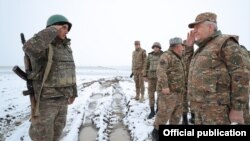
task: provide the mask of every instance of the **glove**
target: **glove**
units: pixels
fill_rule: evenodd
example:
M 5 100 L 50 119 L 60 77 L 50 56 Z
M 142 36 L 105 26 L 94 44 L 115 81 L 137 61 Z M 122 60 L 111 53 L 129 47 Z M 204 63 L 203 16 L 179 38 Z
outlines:
M 132 73 L 131 72 L 130 78 L 132 78 L 134 74 Z

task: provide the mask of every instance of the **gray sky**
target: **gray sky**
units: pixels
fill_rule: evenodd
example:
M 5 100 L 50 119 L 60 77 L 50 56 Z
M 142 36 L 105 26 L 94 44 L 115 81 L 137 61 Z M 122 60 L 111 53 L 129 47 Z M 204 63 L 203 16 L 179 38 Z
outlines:
M 9 66 L 18 65 L 23 66 L 23 56 L 22 45 L 20 39 L 20 33 L 23 32 L 27 39 L 31 37 L 39 31 L 45 28 L 48 17 L 54 14 L 61 14 L 67 17 L 73 24 L 72 29 L 68 35 L 72 40 L 72 46 L 75 61 L 77 66 L 118 66 L 131 65 L 132 53 L 134 49 L 133 40 L 140 40 L 142 48 L 146 49 L 148 52 L 152 51 L 151 47 L 153 42 L 157 41 L 161 43 L 164 51 L 168 49 L 169 39 L 176 36 L 184 38 L 189 30 L 188 24 L 194 21 L 198 13 L 210 11 L 217 14 L 218 27 L 223 33 L 239 35 L 240 39 L 240 43 L 250 49 L 250 0 L 156 0 L 66 0 L 0 0 L 0 15 L 1 19 L 0 26 L 0 39 L 1 43 L 0 50 L 0 66 Z

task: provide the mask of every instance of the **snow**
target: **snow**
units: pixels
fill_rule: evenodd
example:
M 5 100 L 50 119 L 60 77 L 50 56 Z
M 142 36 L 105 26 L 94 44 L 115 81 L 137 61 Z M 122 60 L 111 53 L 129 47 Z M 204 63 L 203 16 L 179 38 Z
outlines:
M 79 139 L 81 129 L 91 124 L 97 132 L 96 140 L 101 141 L 106 141 L 109 139 L 109 135 L 117 125 L 120 124 L 127 130 L 130 140 L 137 141 L 150 141 L 151 139 L 150 134 L 153 128 L 153 123 L 154 119 L 148 120 L 147 117 L 149 113 L 147 90 L 147 83 L 145 83 L 145 100 L 141 102 L 136 101 L 132 98 L 135 96 L 135 88 L 133 79 L 129 78 L 130 73 L 129 69 L 123 69 L 99 67 L 85 67 L 77 69 L 78 96 L 72 105 L 68 106 L 67 122 L 62 134 L 61 141 L 78 141 Z M 11 72 L 11 68 L 4 68 L 6 71 L 0 70 L 0 90 L 1 96 L 0 103 L 0 140 L 7 141 L 31 141 L 28 132 L 30 124 L 29 118 L 30 112 L 30 107 L 29 96 L 23 96 L 22 91 L 26 89 L 26 85 L 24 81 Z

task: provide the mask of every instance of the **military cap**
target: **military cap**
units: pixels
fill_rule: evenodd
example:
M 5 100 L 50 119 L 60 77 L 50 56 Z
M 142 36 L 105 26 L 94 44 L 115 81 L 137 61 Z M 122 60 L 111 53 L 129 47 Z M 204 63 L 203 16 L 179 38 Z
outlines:
M 158 42 L 154 42 L 152 46 L 152 50 L 154 47 L 157 47 L 161 49 L 161 44 Z
M 216 23 L 218 22 L 216 21 L 217 15 L 214 13 L 208 12 L 204 12 L 206 13 L 202 13 L 198 15 L 197 16 L 195 20 L 195 22 L 189 24 L 188 26 L 189 28 L 193 28 L 194 26 L 195 25 L 202 22 L 208 21 Z
M 175 38 L 171 38 L 169 41 L 170 47 L 172 47 L 178 44 L 183 44 L 182 39 L 178 37 L 173 37 Z
M 140 45 L 140 41 L 137 40 L 135 41 L 134 42 L 135 45 Z

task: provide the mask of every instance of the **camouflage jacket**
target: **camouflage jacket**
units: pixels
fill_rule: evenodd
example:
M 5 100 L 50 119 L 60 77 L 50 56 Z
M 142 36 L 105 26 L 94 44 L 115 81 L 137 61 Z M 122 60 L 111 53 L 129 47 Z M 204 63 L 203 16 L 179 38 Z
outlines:
M 177 54 L 171 49 L 169 49 L 169 50 L 163 53 L 160 58 L 160 61 L 157 67 L 157 73 L 156 71 L 157 77 L 157 91 L 161 91 L 164 88 L 169 88 L 171 93 L 182 94 L 183 94 L 185 87 L 185 65 L 181 57 Z
M 194 52 L 194 47 L 192 46 L 185 46 L 185 49 L 182 57 L 185 64 L 186 69 L 185 67 L 186 73 L 186 84 L 188 80 L 188 78 L 189 66 L 192 56 Z
M 146 61 L 144 64 L 143 75 L 145 77 L 152 78 L 156 78 L 156 72 L 157 66 L 159 62 L 160 57 L 163 53 L 163 51 L 159 50 L 161 51 L 157 53 L 153 52 L 153 51 L 148 54 Z
M 244 58 L 238 43 L 230 36 L 226 35 L 222 35 L 220 31 L 219 31 L 214 34 L 201 43 L 196 43 L 199 47 L 193 55 L 190 64 L 189 74 L 188 81 L 188 95 L 191 101 L 200 102 L 206 104 L 211 104 L 228 105 L 232 108 L 238 110 L 243 109 L 245 104 L 248 97 L 249 77 L 249 72 L 247 68 L 247 62 Z
M 132 61 L 132 71 L 134 74 L 138 73 L 138 70 L 140 74 L 141 72 L 142 74 L 143 66 L 145 62 L 146 56 L 147 58 L 146 51 L 144 49 L 140 48 L 138 50 L 137 48 L 134 52 L 133 50 Z
M 28 74 L 28 78 L 32 80 L 35 93 L 35 97 L 40 89 L 45 69 L 47 64 L 48 56 L 48 49 L 50 44 L 53 49 L 53 56 L 52 60 L 53 60 L 49 75 L 44 85 L 43 90 L 41 97 L 50 98 L 55 97 L 59 97 L 63 96 L 68 97 L 73 96 L 77 96 L 75 66 L 72 54 L 72 51 L 69 46 L 70 42 L 70 39 L 61 40 L 57 38 L 57 31 L 55 27 L 50 27 L 43 30 L 36 34 L 24 44 L 23 49 L 25 53 L 29 56 L 31 62 L 32 70 L 33 71 Z

